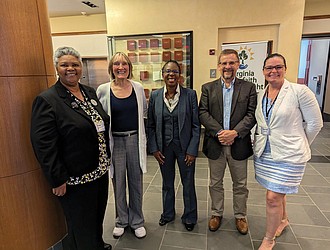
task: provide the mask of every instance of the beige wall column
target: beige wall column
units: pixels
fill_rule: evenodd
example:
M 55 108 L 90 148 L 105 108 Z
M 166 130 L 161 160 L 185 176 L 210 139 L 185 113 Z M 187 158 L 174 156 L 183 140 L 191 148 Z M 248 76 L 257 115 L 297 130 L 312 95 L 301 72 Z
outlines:
M 36 95 L 45 89 L 55 81 L 55 74 L 52 62 L 52 48 L 46 0 L 2 0 L 0 11 L 0 94 L 0 216 L 0 249 L 18 249 L 45 250 L 61 240 L 66 233 L 65 222 L 61 208 L 56 198 L 51 194 L 51 190 L 43 175 L 32 150 L 29 135 L 32 101 Z

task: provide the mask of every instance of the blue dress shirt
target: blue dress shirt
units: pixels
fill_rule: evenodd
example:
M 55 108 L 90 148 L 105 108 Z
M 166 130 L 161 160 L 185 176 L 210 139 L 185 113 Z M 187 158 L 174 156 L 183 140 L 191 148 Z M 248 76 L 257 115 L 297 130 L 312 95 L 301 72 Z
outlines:
M 232 98 L 234 90 L 234 85 L 235 77 L 232 82 L 230 84 L 229 88 L 227 88 L 225 83 L 222 80 L 223 94 L 223 126 L 224 130 L 229 130 L 230 128 L 230 119 L 232 102 Z

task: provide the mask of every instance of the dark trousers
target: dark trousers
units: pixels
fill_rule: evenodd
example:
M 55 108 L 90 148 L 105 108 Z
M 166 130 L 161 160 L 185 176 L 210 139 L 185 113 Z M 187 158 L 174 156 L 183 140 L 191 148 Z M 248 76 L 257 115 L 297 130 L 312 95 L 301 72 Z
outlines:
M 104 242 L 102 237 L 103 233 L 103 222 L 107 204 L 109 179 L 107 172 L 103 176 L 98 179 L 88 183 L 76 185 L 67 185 L 67 191 L 65 195 L 59 198 L 65 214 L 67 226 L 68 234 L 66 238 L 63 242 L 63 246 L 64 250 L 89 250 L 104 249 Z
M 175 218 L 175 190 L 174 186 L 175 176 L 175 160 L 178 163 L 181 181 L 183 188 L 184 211 L 181 218 L 183 223 L 191 223 L 196 224 L 197 220 L 197 200 L 196 195 L 194 178 L 195 172 L 195 161 L 191 166 L 187 166 L 184 160 L 185 158 L 185 152 L 182 151 L 181 147 L 173 143 L 170 143 L 169 146 L 164 146 L 163 154 L 165 157 L 163 165 L 160 165 L 161 172 L 163 180 L 162 194 L 163 202 L 163 210 L 162 217 L 167 220 L 171 220 Z

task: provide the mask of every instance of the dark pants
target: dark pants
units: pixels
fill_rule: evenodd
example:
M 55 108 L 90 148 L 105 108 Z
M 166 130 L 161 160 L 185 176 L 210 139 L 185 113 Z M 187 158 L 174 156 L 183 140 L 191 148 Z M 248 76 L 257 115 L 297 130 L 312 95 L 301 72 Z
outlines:
M 108 173 L 105 173 L 102 177 L 94 181 L 88 183 L 76 185 L 67 185 L 67 191 L 65 195 L 59 198 L 65 214 L 68 233 L 66 240 L 62 242 L 64 250 L 89 250 L 104 249 L 104 242 L 102 237 L 103 233 L 103 223 L 108 197 L 108 188 L 109 180 Z
M 170 143 L 169 146 L 165 146 L 163 154 L 165 156 L 165 160 L 164 164 L 160 166 L 162 176 L 163 180 L 162 195 L 163 201 L 163 213 L 161 216 L 166 220 L 171 220 L 175 218 L 175 190 L 174 186 L 175 174 L 175 160 L 177 161 L 179 168 L 180 175 L 183 188 L 184 212 L 181 218 L 183 223 L 191 223 L 196 224 L 197 220 L 197 200 L 196 195 L 194 178 L 195 172 L 195 161 L 191 166 L 187 166 L 184 160 L 185 158 L 185 152 L 182 151 L 181 147 L 173 143 Z

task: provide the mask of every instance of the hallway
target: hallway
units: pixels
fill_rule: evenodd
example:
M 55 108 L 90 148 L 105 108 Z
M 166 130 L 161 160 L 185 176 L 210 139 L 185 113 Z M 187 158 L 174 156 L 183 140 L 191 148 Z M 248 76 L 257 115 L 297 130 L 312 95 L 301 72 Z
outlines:
M 133 249 L 154 250 L 175 250 L 186 249 L 205 250 L 228 249 L 232 250 L 257 249 L 260 244 L 265 232 L 265 190 L 254 179 L 253 161 L 249 159 L 248 172 L 248 186 L 250 191 L 248 202 L 248 212 L 249 232 L 246 236 L 239 234 L 236 229 L 232 209 L 231 179 L 227 168 L 224 182 L 225 188 L 225 208 L 224 217 L 220 229 L 215 232 L 208 231 L 208 220 L 210 216 L 210 203 L 208 191 L 208 164 L 207 159 L 202 153 L 197 160 L 195 181 L 197 193 L 199 218 L 194 230 L 188 233 L 180 219 L 183 205 L 182 198 L 182 187 L 178 173 L 176 177 L 177 190 L 176 203 L 176 220 L 162 227 L 157 224 L 162 210 L 161 191 L 161 177 L 157 162 L 152 156 L 148 156 L 148 173 L 144 175 L 144 202 L 143 206 L 147 236 L 143 239 L 137 239 L 131 231 L 127 230 L 121 238 L 117 240 L 112 237 L 112 232 L 114 225 L 114 204 L 113 191 L 111 186 L 105 223 L 104 237 L 105 241 L 111 243 L 115 250 Z M 330 241 L 330 123 L 324 123 L 324 127 L 312 145 L 312 159 L 308 162 L 304 177 L 298 194 L 288 195 L 287 203 L 290 225 L 276 241 L 275 249 L 300 250 L 298 249 L 309 250 L 329 249 Z

